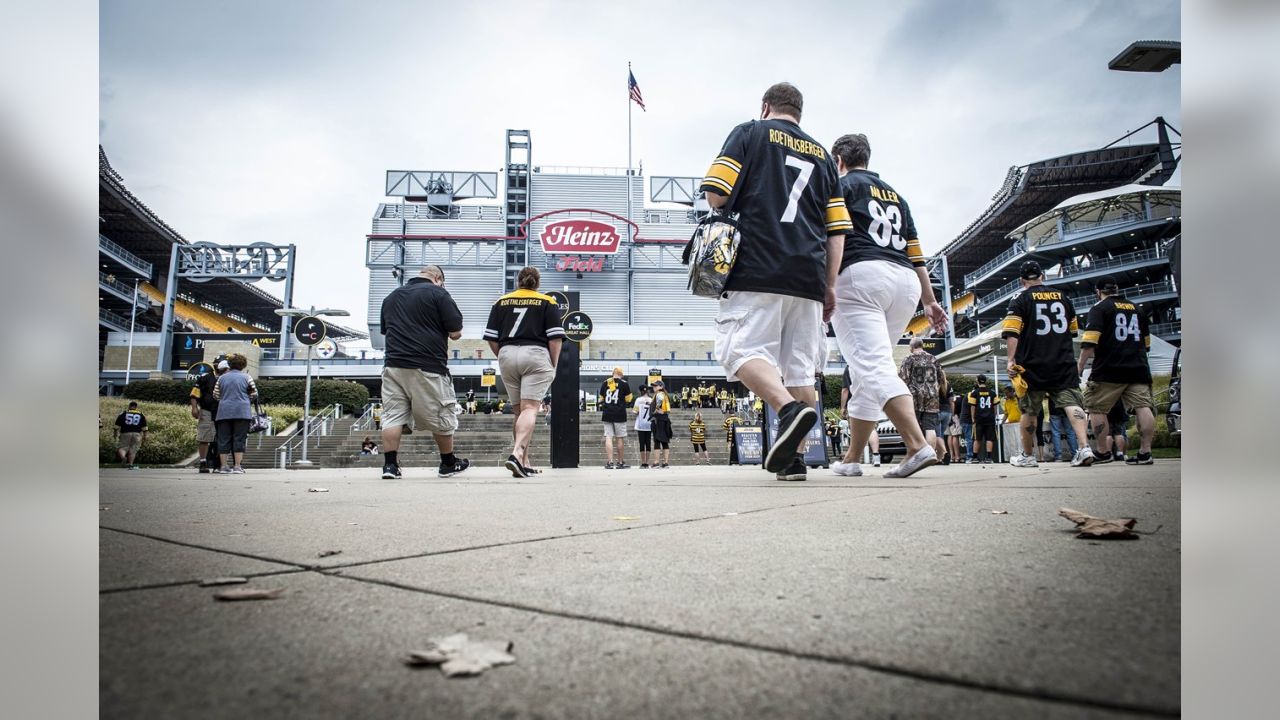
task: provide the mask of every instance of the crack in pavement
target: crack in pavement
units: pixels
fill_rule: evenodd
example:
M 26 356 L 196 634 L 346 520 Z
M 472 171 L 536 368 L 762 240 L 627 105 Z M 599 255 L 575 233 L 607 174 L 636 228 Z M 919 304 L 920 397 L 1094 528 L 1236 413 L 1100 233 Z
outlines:
M 697 632 L 513 602 L 420 587 L 382 579 L 316 571 L 321 575 L 428 595 L 571 620 L 587 622 L 671 637 L 847 667 L 851 667 L 920 681 L 1007 696 L 1059 704 L 1164 717 L 1180 717 L 1181 709 L 1099 699 L 1045 688 L 1027 689 L 1005 686 L 981 680 L 932 672 L 880 661 L 797 650 Z

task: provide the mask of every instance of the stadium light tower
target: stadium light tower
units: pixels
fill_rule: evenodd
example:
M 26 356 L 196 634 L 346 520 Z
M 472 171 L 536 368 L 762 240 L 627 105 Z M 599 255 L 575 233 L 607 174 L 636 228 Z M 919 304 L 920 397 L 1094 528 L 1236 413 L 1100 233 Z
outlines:
M 314 345 L 324 339 L 323 323 L 321 323 L 320 334 L 312 338 L 304 339 L 298 336 L 297 340 L 307 346 L 307 356 L 304 401 L 303 430 L 302 457 L 296 464 L 306 467 L 312 464 L 308 459 L 311 391 L 311 362 Z M 340 309 L 326 308 L 318 309 L 313 306 L 308 310 L 297 308 L 284 308 L 274 310 L 275 314 L 284 317 L 297 317 L 317 319 L 321 316 L 349 316 L 350 312 Z M 297 323 L 294 328 L 295 334 L 299 333 L 301 323 Z

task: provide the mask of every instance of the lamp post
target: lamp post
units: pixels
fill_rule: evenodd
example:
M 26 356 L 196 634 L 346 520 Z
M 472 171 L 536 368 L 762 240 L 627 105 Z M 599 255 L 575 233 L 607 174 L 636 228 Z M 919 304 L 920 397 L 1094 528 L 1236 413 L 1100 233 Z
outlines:
M 278 315 L 285 317 L 301 317 L 310 322 L 297 322 L 294 326 L 295 340 L 307 346 L 306 378 L 305 382 L 303 428 L 302 457 L 296 464 L 305 467 L 312 465 L 308 458 L 311 392 L 311 362 L 314 345 L 324 339 L 325 333 L 323 322 L 319 320 L 319 316 L 349 316 L 349 311 L 329 308 L 317 309 L 313 306 L 308 310 L 297 308 L 284 308 L 273 311 Z M 318 328 L 312 327 L 318 323 Z

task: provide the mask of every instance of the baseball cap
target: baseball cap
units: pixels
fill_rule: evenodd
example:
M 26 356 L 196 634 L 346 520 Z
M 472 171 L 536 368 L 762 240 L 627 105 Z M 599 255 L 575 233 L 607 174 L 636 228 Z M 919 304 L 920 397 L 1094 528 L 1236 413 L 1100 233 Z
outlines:
M 217 362 L 216 368 L 220 370 L 229 370 L 230 366 L 227 360 L 224 359 Z
M 1113 276 L 1108 275 L 1098 278 L 1095 282 L 1095 290 L 1106 291 L 1113 291 L 1118 290 L 1118 280 Z
M 1022 263 L 1019 270 L 1019 278 L 1030 280 L 1043 277 L 1043 271 L 1039 263 L 1033 260 L 1029 260 Z
M 983 374 L 979 374 L 976 379 L 978 384 L 986 384 L 988 381 L 988 377 Z
M 653 387 L 665 387 L 665 386 L 662 380 L 655 380 L 652 384 Z

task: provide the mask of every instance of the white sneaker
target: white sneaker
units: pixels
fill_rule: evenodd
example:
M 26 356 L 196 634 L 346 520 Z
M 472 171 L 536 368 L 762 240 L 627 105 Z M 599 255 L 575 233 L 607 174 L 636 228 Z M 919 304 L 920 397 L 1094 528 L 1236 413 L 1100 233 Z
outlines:
M 858 477 L 863 475 L 859 463 L 846 463 L 838 461 L 832 463 L 830 467 L 835 475 L 849 477 Z
M 1096 458 L 1090 447 L 1081 447 L 1075 454 L 1071 462 L 1072 467 L 1088 466 L 1092 464 Z
M 1033 468 L 1038 467 L 1038 463 L 1034 456 L 1018 454 L 1009 462 L 1013 467 L 1026 468 Z
M 880 467 L 881 463 L 880 454 L 872 454 L 872 462 L 874 467 Z
M 924 468 L 937 463 L 938 459 L 936 453 L 932 447 L 926 445 L 894 468 L 884 473 L 884 478 L 905 478 Z

